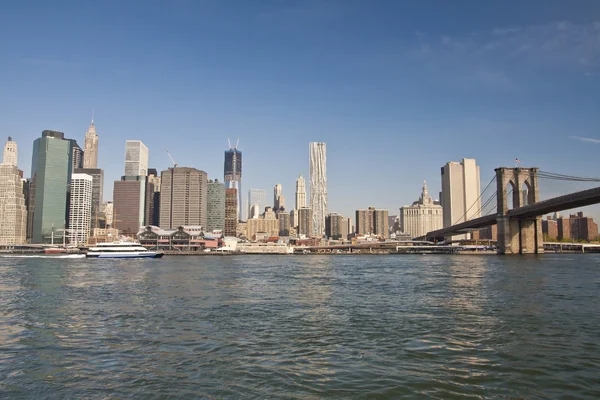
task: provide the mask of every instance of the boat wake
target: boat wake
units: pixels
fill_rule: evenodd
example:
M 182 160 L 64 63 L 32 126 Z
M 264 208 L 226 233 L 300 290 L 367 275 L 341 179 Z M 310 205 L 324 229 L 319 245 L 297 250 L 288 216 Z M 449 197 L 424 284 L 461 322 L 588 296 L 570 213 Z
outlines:
M 51 259 L 49 258 L 57 259 L 55 258 L 66 259 L 85 258 L 85 254 L 73 254 L 53 255 L 33 254 L 29 255 L 25 254 L 13 254 L 9 255 L 0 255 L 0 258 L 46 258 Z

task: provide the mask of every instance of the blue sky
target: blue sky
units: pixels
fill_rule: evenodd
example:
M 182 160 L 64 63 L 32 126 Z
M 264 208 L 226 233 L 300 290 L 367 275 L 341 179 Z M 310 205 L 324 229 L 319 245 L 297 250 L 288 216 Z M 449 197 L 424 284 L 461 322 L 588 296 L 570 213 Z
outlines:
M 166 169 L 170 164 L 166 147 L 180 164 L 205 170 L 211 177 L 223 178 L 223 154 L 229 138 L 238 139 L 244 155 L 243 187 L 267 189 L 270 199 L 274 184 L 282 183 L 289 209 L 293 203 L 294 185 L 299 172 L 308 175 L 308 142 L 323 141 L 328 143 L 329 209 L 352 217 L 356 209 L 371 206 L 388 208 L 391 214 L 418 198 L 423 180 L 427 180 L 431 194 L 440 191 L 440 167 L 446 162 L 472 156 L 478 160 L 483 188 L 497 166 L 513 166 L 517 156 L 524 166 L 537 166 L 546 171 L 585 176 L 599 176 L 600 122 L 600 3 L 596 1 L 453 1 L 268 1 L 91 1 L 25 1 L 4 3 L 0 17 L 1 85 L 0 96 L 0 136 L 13 136 L 20 146 L 19 166 L 29 174 L 32 142 L 45 129 L 58 129 L 82 143 L 94 107 L 100 143 L 99 164 L 105 171 L 105 197 L 112 198 L 112 182 L 123 173 L 125 139 L 140 139 L 149 147 L 151 168 Z M 590 186 L 543 182 L 542 198 Z M 587 210 L 599 218 L 597 206 Z

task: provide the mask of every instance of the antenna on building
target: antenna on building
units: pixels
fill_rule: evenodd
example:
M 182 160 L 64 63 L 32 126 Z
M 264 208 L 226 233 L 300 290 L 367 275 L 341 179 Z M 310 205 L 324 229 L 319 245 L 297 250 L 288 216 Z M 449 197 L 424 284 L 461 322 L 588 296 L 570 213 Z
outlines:
M 239 141 L 239 137 L 236 142 L 235 150 L 236 149 L 237 150 L 238 149 Z
M 230 150 L 232 148 L 230 139 L 228 136 L 228 144 Z
M 91 124 L 94 124 L 94 118 L 95 110 L 93 107 L 92 112 L 92 117 Z
M 173 164 L 173 168 L 176 168 L 178 165 L 174 160 L 171 154 L 168 149 L 165 149 L 170 159 Z

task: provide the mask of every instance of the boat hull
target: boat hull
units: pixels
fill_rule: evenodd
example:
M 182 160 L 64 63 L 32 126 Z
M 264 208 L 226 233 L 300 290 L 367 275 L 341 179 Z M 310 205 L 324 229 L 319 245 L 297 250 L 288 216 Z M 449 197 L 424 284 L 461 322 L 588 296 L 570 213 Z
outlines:
M 164 254 L 163 253 L 147 252 L 142 252 L 138 253 L 90 253 L 86 254 L 86 257 L 91 258 L 130 258 L 128 259 L 137 258 L 162 258 Z

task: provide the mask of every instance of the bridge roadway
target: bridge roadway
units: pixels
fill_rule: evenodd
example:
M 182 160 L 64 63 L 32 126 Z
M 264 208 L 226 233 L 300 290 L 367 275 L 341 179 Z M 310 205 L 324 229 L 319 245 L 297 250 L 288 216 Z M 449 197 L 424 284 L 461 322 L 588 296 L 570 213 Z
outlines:
M 533 204 L 512 209 L 507 212 L 506 216 L 513 219 L 523 219 L 532 218 L 554 212 L 600 203 L 600 187 L 593 188 L 537 202 Z M 439 238 L 467 232 L 496 224 L 497 214 L 493 214 L 477 218 L 442 229 L 430 232 L 426 236 L 426 238 Z

